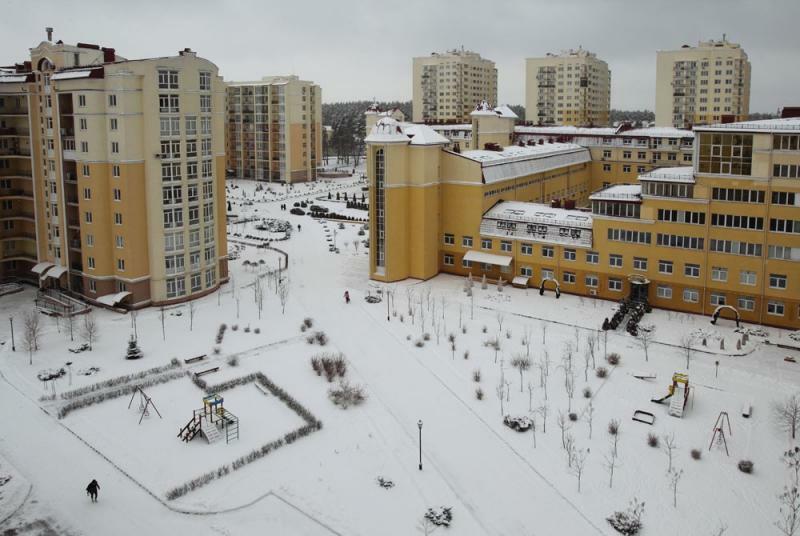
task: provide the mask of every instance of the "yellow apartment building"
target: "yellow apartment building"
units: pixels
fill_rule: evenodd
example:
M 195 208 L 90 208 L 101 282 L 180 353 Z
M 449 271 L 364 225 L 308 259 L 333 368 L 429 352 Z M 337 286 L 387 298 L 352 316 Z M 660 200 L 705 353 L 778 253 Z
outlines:
M 459 121 L 468 120 L 473 109 L 482 101 L 497 102 L 497 70 L 493 61 L 481 57 L 478 53 L 466 50 L 462 48 L 440 53 L 433 53 L 429 56 L 413 58 L 412 73 L 412 113 L 414 122 L 443 121 Z
M 681 132 L 677 140 L 693 140 L 691 165 L 647 168 L 627 182 L 605 184 L 595 165 L 596 152 L 590 147 L 541 138 L 510 144 L 514 137 L 513 120 L 474 114 L 472 148 L 464 150 L 428 126 L 381 119 L 367 136 L 367 161 L 370 184 L 370 278 L 386 282 L 410 278 L 427 279 L 441 273 L 505 280 L 519 286 L 557 288 L 562 292 L 613 300 L 646 300 L 655 307 L 711 315 L 720 307 L 734 310 L 743 320 L 797 329 L 800 324 L 800 119 L 786 119 L 697 127 L 692 138 Z M 499 132 L 497 121 L 505 121 L 507 132 Z M 671 139 L 660 132 L 658 144 Z M 682 154 L 679 141 L 671 150 Z M 602 184 L 592 192 L 590 184 Z
M 134 307 L 183 301 L 215 290 L 228 278 L 225 218 L 224 87 L 216 66 L 187 49 L 174 56 L 129 61 L 117 55 L 114 49 L 83 43 L 72 45 L 47 40 L 30 50 L 30 59 L 0 74 L 0 143 L 10 154 L 0 154 L 0 199 L 3 209 L 3 248 L 0 263 L 0 276 L 34 279 L 40 286 L 79 296 L 99 304 Z
M 685 45 L 678 50 L 658 51 L 656 70 L 656 106 L 655 113 L 657 126 L 673 126 L 677 128 L 690 128 L 694 125 L 745 121 L 749 114 L 751 66 L 746 53 L 739 44 L 728 42 L 724 35 L 721 41 L 712 40 L 701 42 L 695 47 Z
M 579 47 L 577 50 L 569 50 L 556 54 L 549 53 L 544 57 L 526 59 L 526 120 L 538 124 L 549 124 L 583 126 L 593 125 L 604 126 L 609 124 L 611 79 L 611 73 L 607 63 L 594 54 Z
M 321 90 L 319 86 L 309 81 L 301 80 L 296 75 L 265 77 L 255 82 L 227 82 L 227 166 L 229 173 L 236 177 L 273 182 L 291 183 L 315 180 L 318 166 L 322 158 L 322 129 Z

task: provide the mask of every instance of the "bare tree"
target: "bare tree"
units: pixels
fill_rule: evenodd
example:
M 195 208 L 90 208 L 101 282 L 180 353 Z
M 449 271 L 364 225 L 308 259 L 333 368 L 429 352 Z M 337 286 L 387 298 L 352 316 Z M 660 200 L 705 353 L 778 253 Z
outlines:
M 265 292 L 263 286 L 261 277 L 256 277 L 254 284 L 254 295 L 255 301 L 258 311 L 259 316 L 259 320 L 261 319 L 263 308 Z
M 196 304 L 194 300 L 193 300 L 188 303 L 188 312 L 190 323 L 190 331 L 194 330 L 193 329 L 193 322 L 196 312 L 197 308 Z
M 530 419 L 531 423 L 531 427 L 533 444 L 534 450 L 536 447 L 536 423 L 535 414 L 531 413 Z
M 503 313 L 501 312 L 497 312 L 496 315 L 496 320 L 498 324 L 498 339 L 499 339 L 502 333 L 502 328 L 505 317 Z
M 282 309 L 282 314 L 285 314 L 285 307 L 288 301 L 289 295 L 289 287 L 288 282 L 285 281 L 280 284 L 278 294 Z
M 781 431 L 788 432 L 793 440 L 796 438 L 797 429 L 800 424 L 800 394 L 794 394 L 781 401 L 773 403 L 773 418 Z
M 533 411 L 532 407 L 533 395 L 533 390 L 534 390 L 532 382 L 528 381 L 527 385 L 527 389 L 529 394 L 529 412 Z
M 593 423 L 594 407 L 592 402 L 590 401 L 586 409 L 584 416 L 589 428 L 589 438 L 591 441 L 593 430 Z
M 32 354 L 34 351 L 38 351 L 41 332 L 39 312 L 33 309 L 24 314 L 23 321 L 23 341 L 29 354 L 29 364 L 32 364 Z
M 674 433 L 666 434 L 662 436 L 663 440 L 663 444 L 662 448 L 667 455 L 669 464 L 668 467 L 668 472 L 672 472 L 672 467 L 674 450 L 678 447 L 677 446 Z
M 620 431 L 620 421 L 617 419 L 612 419 L 609 423 L 607 429 L 612 443 L 614 455 L 617 456 L 618 452 L 618 443 Z
M 85 341 L 88 346 L 91 352 L 93 344 L 97 337 L 98 327 L 93 314 L 90 312 L 83 317 L 82 335 Z
M 547 419 L 549 412 L 549 408 L 547 402 L 545 402 L 536 410 L 542 417 L 542 430 L 546 435 L 546 425 Z
M 429 536 L 439 528 L 437 525 L 433 524 L 431 520 L 426 517 L 423 517 L 418 521 L 417 526 L 417 531 L 425 536 Z
M 673 469 L 671 468 L 668 472 L 669 481 L 671 486 L 673 490 L 673 506 L 677 509 L 677 490 L 678 484 L 681 479 L 683 474 L 683 470 Z
M 549 376 L 551 363 L 547 349 L 544 349 L 542 357 L 539 361 L 538 366 L 540 373 L 540 387 L 542 387 L 544 391 L 544 397 L 547 401 L 547 387 Z
M 546 336 L 548 325 L 547 321 L 543 320 L 541 321 L 540 322 L 540 327 L 542 335 L 542 345 L 546 345 Z
M 567 446 L 566 441 L 566 434 L 567 430 L 571 427 L 570 421 L 568 419 L 566 414 L 559 410 L 558 413 L 557 424 L 561 432 L 561 436 L 562 448 L 566 449 Z
M 580 335 L 580 329 L 577 327 L 575 327 L 574 330 L 575 344 L 574 349 L 576 353 L 579 351 Z
M 573 458 L 571 466 L 572 473 L 576 476 L 578 485 L 578 491 L 580 494 L 582 476 L 584 472 L 586 461 L 589 453 L 589 449 L 576 449 L 573 454 L 572 458 Z
M 786 536 L 794 536 L 800 527 L 800 490 L 795 482 L 795 485 L 786 486 L 783 491 L 778 497 L 780 505 L 780 515 L 779 519 L 775 524 L 778 529 Z
M 524 334 L 522 339 L 522 343 L 526 349 L 526 356 L 530 357 L 530 348 L 532 335 L 532 331 L 530 325 L 526 325 L 524 328 Z
M 500 402 L 501 416 L 505 415 L 504 408 L 505 383 L 501 380 L 496 389 L 496 393 Z
M 517 355 L 511 360 L 511 365 L 518 370 L 520 377 L 520 392 L 523 393 L 523 373 L 531 368 L 531 362 L 528 357 Z
M 688 370 L 690 367 L 690 363 L 693 351 L 694 336 L 690 334 L 686 334 L 681 337 L 679 344 L 680 347 L 683 351 L 686 358 L 686 369 Z
M 571 369 L 565 372 L 565 390 L 568 397 L 568 411 L 572 412 L 571 411 L 571 405 L 573 398 L 575 387 L 575 378 L 574 374 Z
M 609 454 L 605 456 L 605 466 L 609 473 L 609 488 L 613 488 L 613 480 L 615 468 L 617 465 L 617 457 L 615 449 L 612 448 L 609 453 Z
M 641 346 L 645 353 L 645 357 L 646 361 L 649 361 L 649 348 L 654 339 L 656 329 L 655 325 L 639 325 L 637 336 L 638 344 Z M 688 363 L 687 368 L 688 370 Z
M 590 333 L 587 337 L 587 349 L 590 354 L 592 363 L 592 369 L 595 369 L 596 367 L 595 357 L 596 351 L 595 345 L 597 344 L 597 338 L 594 333 Z
M 162 330 L 162 337 L 164 341 L 165 339 L 165 310 L 166 310 L 164 305 L 159 306 L 159 316 L 161 324 Z
M 584 372 L 585 382 L 588 382 L 588 372 L 590 367 L 590 363 L 592 358 L 592 355 L 588 345 L 584 353 Z

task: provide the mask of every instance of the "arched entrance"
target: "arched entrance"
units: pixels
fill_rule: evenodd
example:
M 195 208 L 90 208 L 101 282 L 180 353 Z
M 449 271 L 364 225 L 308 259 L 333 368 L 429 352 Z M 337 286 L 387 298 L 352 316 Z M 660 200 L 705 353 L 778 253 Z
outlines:
M 543 279 L 540 284 L 539 291 L 540 296 L 544 295 L 544 291 L 547 283 L 552 281 L 557 299 L 560 298 L 560 285 L 558 281 L 553 278 L 548 277 Z
M 650 282 L 648 278 L 639 274 L 631 274 L 627 277 L 630 284 L 630 289 L 629 298 L 631 301 L 643 303 L 648 303 L 649 286 Z
M 739 313 L 737 309 L 730 305 L 718 305 L 712 315 L 711 325 L 716 323 L 722 311 L 726 310 L 730 310 L 735 314 L 734 318 L 737 327 L 740 327 L 740 322 L 741 318 Z

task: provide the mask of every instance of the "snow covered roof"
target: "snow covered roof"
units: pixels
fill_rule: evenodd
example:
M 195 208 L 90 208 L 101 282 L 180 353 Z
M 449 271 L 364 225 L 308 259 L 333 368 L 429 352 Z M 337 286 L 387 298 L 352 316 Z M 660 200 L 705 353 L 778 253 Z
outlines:
M 64 266 L 55 266 L 47 271 L 41 279 L 47 278 L 51 278 L 58 279 L 68 271 L 68 268 Z
M 566 143 L 550 143 L 541 145 L 504 147 L 501 151 L 478 150 L 464 151 L 461 156 L 482 163 L 484 183 L 490 183 L 525 176 L 571 165 L 589 162 L 591 158 L 589 151 L 585 148 L 578 145 Z
M 789 131 L 800 131 L 800 117 L 795 117 L 791 118 L 785 118 L 758 120 L 702 126 L 695 127 L 695 131 L 722 131 L 726 132 L 734 130 L 745 131 L 755 131 L 774 132 L 779 133 Z
M 402 123 L 390 117 L 382 117 L 371 130 L 369 134 L 364 140 L 368 143 L 408 143 L 412 145 L 440 145 L 449 144 L 450 142 L 447 138 L 441 135 L 428 126 L 423 124 Z
M 131 292 L 127 291 L 123 291 L 117 293 L 104 295 L 97 298 L 96 301 L 101 304 L 109 306 L 113 306 L 117 304 L 125 298 L 131 295 Z
M 430 127 L 436 131 L 459 130 L 472 130 L 472 124 L 448 124 L 446 125 L 430 125 Z
M 15 83 L 26 82 L 27 78 L 27 74 L 12 74 L 0 73 L 0 83 Z
M 45 261 L 37 264 L 30 270 L 38 275 L 42 274 L 50 268 L 55 265 L 51 262 Z
M 474 116 L 491 116 L 508 118 L 513 119 L 517 119 L 518 117 L 507 105 L 503 105 L 493 108 L 484 100 L 479 103 L 474 111 L 469 115 Z
M 587 127 L 565 126 L 519 126 L 515 128 L 515 132 L 521 134 L 538 134 L 558 136 L 563 135 L 588 136 L 604 137 L 613 136 L 645 137 L 654 138 L 693 138 L 694 134 L 691 130 L 678 129 L 671 127 L 649 127 L 626 130 L 621 130 L 620 127 Z
M 470 250 L 464 255 L 463 259 L 467 261 L 476 262 L 500 266 L 509 266 L 512 260 L 511 256 L 498 255 L 474 250 Z
M 694 169 L 690 166 L 684 166 L 680 167 L 676 167 L 658 168 L 645 173 L 639 173 L 638 180 L 642 181 L 667 182 L 690 183 L 694 183 Z
M 617 184 L 598 191 L 590 195 L 589 200 L 604 200 L 627 201 L 641 201 L 641 185 L 637 184 L 633 185 L 629 184 Z
M 588 213 L 558 208 L 552 208 L 548 205 L 515 201 L 498 202 L 484 214 L 480 227 L 480 235 L 546 243 L 569 245 L 579 247 L 592 247 L 592 215 Z
M 76 69 L 74 70 L 70 70 L 58 72 L 53 74 L 51 78 L 54 80 L 66 80 L 71 79 L 90 78 L 92 74 L 96 69 Z
M 694 138 L 694 134 L 691 130 L 679 129 L 672 127 L 645 127 L 647 128 L 642 128 L 627 130 L 619 133 L 620 135 L 625 136 L 660 138 Z

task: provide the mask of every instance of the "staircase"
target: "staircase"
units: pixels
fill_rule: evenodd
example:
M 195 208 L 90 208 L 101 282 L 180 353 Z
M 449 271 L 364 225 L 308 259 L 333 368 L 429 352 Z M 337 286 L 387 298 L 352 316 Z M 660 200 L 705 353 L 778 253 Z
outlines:
M 209 444 L 212 444 L 220 440 L 222 436 L 217 428 L 216 424 L 210 422 L 206 419 L 203 419 L 201 426 L 202 432 L 206 439 Z
M 35 300 L 35 306 L 37 310 L 46 314 L 67 317 L 87 312 L 89 309 L 88 305 L 56 289 L 40 289 Z
M 201 429 L 201 419 L 194 415 L 191 419 L 184 427 L 179 430 L 178 436 L 182 441 L 187 442 L 193 439 Z
M 669 409 L 668 411 L 669 415 L 681 418 L 683 414 L 685 402 L 685 388 L 682 384 L 678 384 L 675 389 L 672 397 L 670 403 Z

